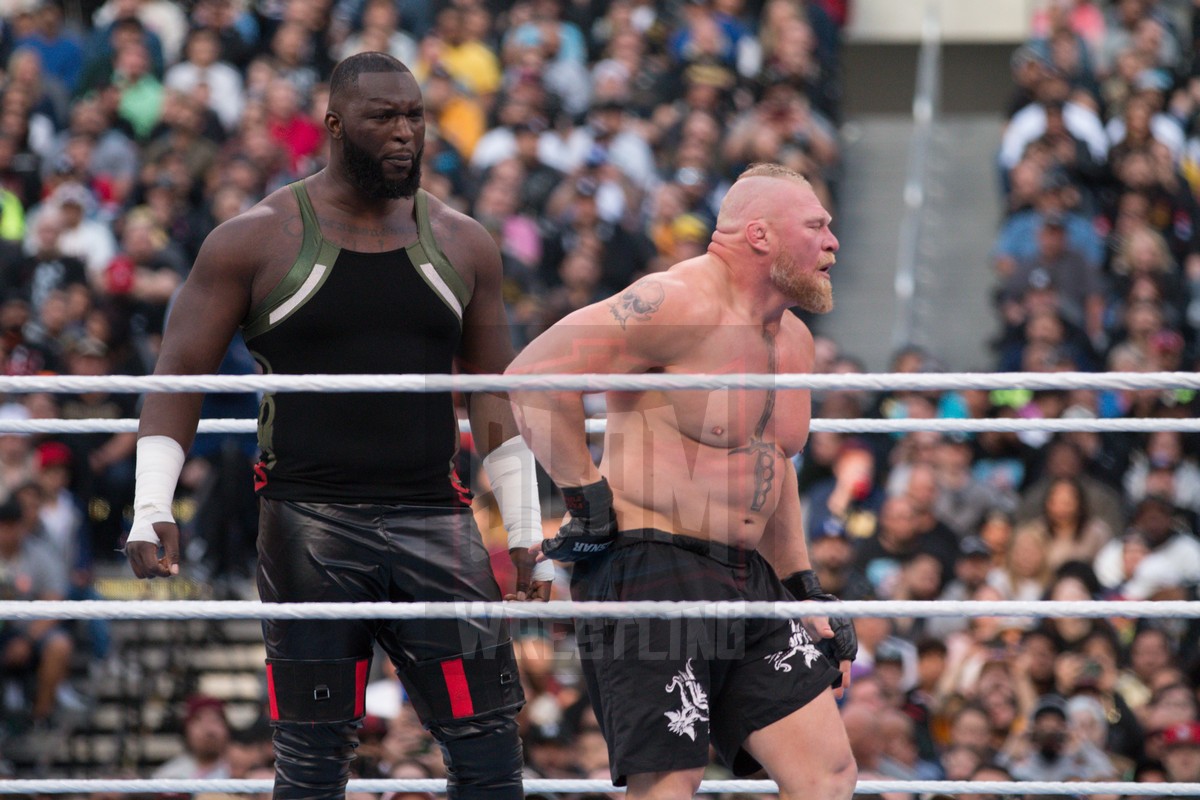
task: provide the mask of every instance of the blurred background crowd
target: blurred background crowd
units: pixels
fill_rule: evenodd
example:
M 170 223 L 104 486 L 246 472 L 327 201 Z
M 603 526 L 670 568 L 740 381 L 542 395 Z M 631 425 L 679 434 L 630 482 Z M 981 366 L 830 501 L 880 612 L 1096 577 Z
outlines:
M 168 307 L 207 232 L 276 189 L 323 167 L 328 144 L 323 125 L 331 66 L 356 51 L 386 50 L 410 66 L 423 88 L 427 117 L 423 187 L 487 226 L 504 257 L 504 295 L 517 348 L 564 315 L 705 248 L 724 189 L 746 164 L 770 159 L 804 172 L 837 221 L 841 147 L 840 40 L 850 0 L 444 0 L 74 0 L 0 0 L 0 363 L 5 374 L 145 374 L 152 371 Z M 1195 58 L 1200 16 L 1189 0 L 1048 0 L 1035 4 L 1034 37 L 1012 53 L 1012 96 L 994 172 L 1006 205 L 993 246 L 978 249 L 994 271 L 995 370 L 1191 370 L 1200 354 L 1200 63 Z M 1200 578 L 1200 441 L 1194 434 L 1024 433 L 957 436 L 814 433 L 797 464 L 812 558 L 824 586 L 845 599 L 1195 599 Z M 863 778 L 1200 781 L 1200 627 L 1196 620 L 858 619 L 860 653 L 842 710 Z M 119 573 L 133 487 L 133 433 L 0 437 L 0 595 L 5 599 L 96 598 L 95 575 Z M 254 560 L 253 436 L 200 436 L 184 471 L 176 511 L 186 531 L 186 572 L 222 596 L 243 596 Z M 1195 391 L 1020 391 L 826 392 L 813 397 L 816 417 L 1079 419 L 1196 416 Z M 607 752 L 583 693 L 568 623 L 524 627 L 516 643 L 529 701 L 522 718 L 531 777 L 607 777 Z M 55 727 L 64 707 L 88 705 L 68 678 L 72 659 L 116 660 L 106 624 L 4 623 L 0 630 L 0 668 L 5 676 L 4 723 L 10 734 Z M 180 709 L 182 754 L 159 769 L 167 777 L 269 777 L 269 729 L 261 722 L 234 726 L 221 699 L 196 694 Z M 439 777 L 442 759 L 380 660 L 357 769 L 363 777 Z M 0 408 L 0 420 L 136 417 L 134 395 L 12 395 Z M 864 372 L 863 363 L 812 323 L 817 333 L 817 372 Z M 474 483 L 501 584 L 512 579 L 481 475 Z M 206 417 L 255 417 L 254 396 L 209 395 Z M 893 354 L 894 372 L 938 370 L 934 356 L 911 346 Z M 221 371 L 255 371 L 244 345 L 234 343 Z M 559 503 L 545 486 L 548 530 Z M 471 474 L 469 439 L 464 439 L 462 474 Z

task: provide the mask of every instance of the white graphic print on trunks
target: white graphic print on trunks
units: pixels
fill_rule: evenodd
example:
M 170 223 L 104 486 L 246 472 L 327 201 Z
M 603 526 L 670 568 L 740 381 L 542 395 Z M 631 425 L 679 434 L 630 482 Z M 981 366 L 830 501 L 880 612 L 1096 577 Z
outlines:
M 789 649 L 764 656 L 765 660 L 769 660 L 776 671 L 791 672 L 792 666 L 788 661 L 797 654 L 803 655 L 805 668 L 811 668 L 813 662 L 819 658 L 821 654 L 812 642 L 806 629 L 796 620 L 789 620 L 792 632 L 789 642 Z
M 664 715 L 669 719 L 668 730 L 680 736 L 686 735 L 695 742 L 695 724 L 702 722 L 707 723 L 709 719 L 708 714 L 709 708 L 707 695 L 695 677 L 692 668 L 692 659 L 689 658 L 684 669 L 676 674 L 664 689 L 668 693 L 673 693 L 677 687 L 680 691 L 682 705 L 678 711 L 667 711 Z

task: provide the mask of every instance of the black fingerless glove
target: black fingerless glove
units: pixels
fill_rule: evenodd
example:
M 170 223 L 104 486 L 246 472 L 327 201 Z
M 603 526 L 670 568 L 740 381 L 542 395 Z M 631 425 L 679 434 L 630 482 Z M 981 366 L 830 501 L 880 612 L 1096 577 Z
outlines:
M 615 541 L 617 530 L 616 519 L 612 507 L 613 495 L 606 479 L 602 478 L 597 482 L 580 487 L 569 487 L 562 489 L 565 505 L 571 516 L 570 520 L 560 528 L 556 536 L 543 542 L 542 551 L 548 558 L 563 562 L 573 562 L 589 558 L 606 552 Z
M 844 660 L 854 661 L 857 655 L 858 643 L 852 619 L 844 617 L 829 616 L 828 620 L 835 635 L 831 638 L 818 640 L 815 644 L 835 665 Z M 822 589 L 815 572 L 811 569 L 796 572 L 781 581 L 791 594 L 799 600 L 813 600 L 821 602 L 838 602 L 838 598 Z

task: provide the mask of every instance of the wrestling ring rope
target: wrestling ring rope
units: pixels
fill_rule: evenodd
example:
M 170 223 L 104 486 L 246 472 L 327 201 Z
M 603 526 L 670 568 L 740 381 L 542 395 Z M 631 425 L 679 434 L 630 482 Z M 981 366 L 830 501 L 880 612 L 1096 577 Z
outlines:
M 1200 390 L 1198 373 L 1062 373 L 927 373 L 784 375 L 742 374 L 706 375 L 399 375 L 53 376 L 0 377 L 0 393 L 71 392 L 394 392 L 547 391 L 774 389 L 885 391 L 989 390 L 993 389 Z M 312 603 L 270 604 L 241 601 L 0 601 L 0 619 L 202 619 L 491 618 L 532 619 L 611 618 L 789 618 L 811 615 L 812 603 L 722 602 L 539 603 Z M 1200 601 L 994 601 L 855 601 L 838 603 L 836 614 L 849 617 L 1054 617 L 1200 619 Z M 937 431 L 941 432 L 1200 431 L 1200 419 L 1071 419 L 813 419 L 812 431 L 873 432 Z M 859 780 L 856 793 L 1044 795 L 1132 794 L 1167 797 L 1200 794 L 1200 783 L 1060 782 L 1000 782 Z M 269 792 L 271 780 L 177 780 L 39 779 L 0 781 L 0 794 Z M 79 420 L 35 419 L 0 421 L 0 434 L 136 432 L 137 419 Z M 406 791 L 445 792 L 445 780 L 357 780 L 351 780 L 347 790 L 373 793 Z M 605 780 L 525 780 L 527 793 L 621 792 Z M 734 792 L 773 793 L 778 789 L 771 780 L 704 781 L 699 791 L 704 794 Z M 200 421 L 201 433 L 253 433 L 256 420 L 213 419 Z M 604 419 L 588 420 L 589 432 L 603 432 Z

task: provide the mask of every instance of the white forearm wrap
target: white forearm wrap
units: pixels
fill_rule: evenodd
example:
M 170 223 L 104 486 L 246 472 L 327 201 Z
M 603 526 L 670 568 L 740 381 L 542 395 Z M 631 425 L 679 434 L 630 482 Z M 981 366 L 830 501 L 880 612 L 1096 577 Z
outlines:
M 153 529 L 153 522 L 174 522 L 172 504 L 176 487 L 185 459 L 184 451 L 177 441 L 167 436 L 155 435 L 140 438 L 137 442 L 134 516 L 127 542 L 149 542 L 157 545 L 161 542 Z
M 509 549 L 528 548 L 543 540 L 542 517 L 536 473 L 536 459 L 520 435 L 506 441 L 483 458 L 482 465 L 489 479 L 507 534 Z M 544 562 L 534 567 L 533 580 L 552 580 L 555 574 L 552 562 Z

